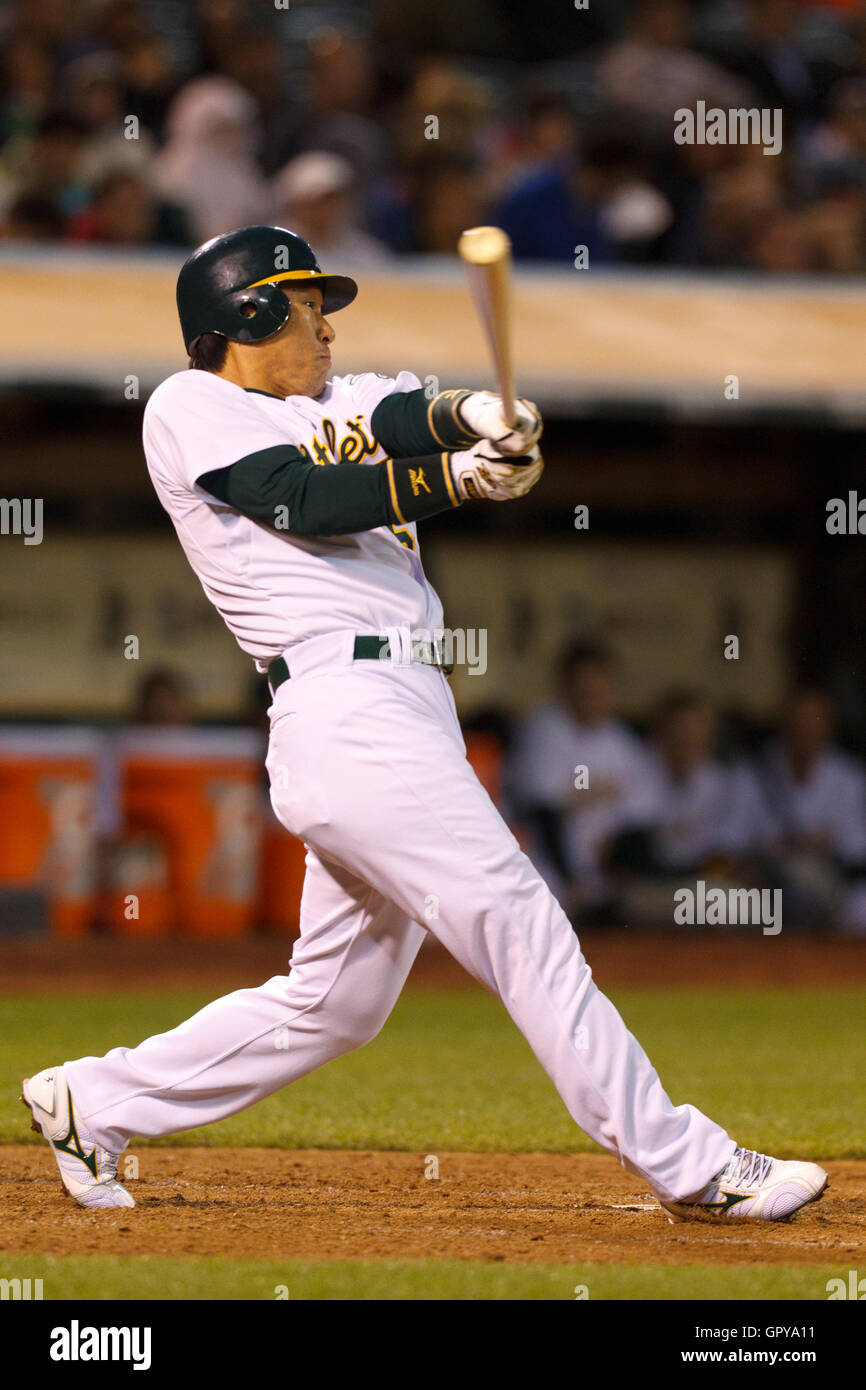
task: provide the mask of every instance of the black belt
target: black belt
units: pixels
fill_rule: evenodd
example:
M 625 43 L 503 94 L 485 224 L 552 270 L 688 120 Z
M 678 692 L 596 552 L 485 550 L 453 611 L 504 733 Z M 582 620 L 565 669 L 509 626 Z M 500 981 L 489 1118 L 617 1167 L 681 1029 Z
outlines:
M 354 660 L 389 660 L 391 655 L 390 639 L 377 635 L 357 635 L 354 641 L 353 656 Z M 448 676 L 453 670 L 453 663 L 449 663 L 444 660 L 444 646 L 442 642 L 413 640 L 411 644 L 412 661 L 434 666 L 440 669 Z M 288 665 L 284 657 L 278 657 L 269 664 L 267 672 L 268 681 L 273 694 L 290 676 Z

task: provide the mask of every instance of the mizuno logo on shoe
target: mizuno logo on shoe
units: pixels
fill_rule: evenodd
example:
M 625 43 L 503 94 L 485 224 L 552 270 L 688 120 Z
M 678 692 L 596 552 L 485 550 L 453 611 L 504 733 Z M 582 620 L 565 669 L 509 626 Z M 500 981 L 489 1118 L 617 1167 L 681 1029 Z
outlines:
M 67 1085 L 67 1097 L 69 1113 L 69 1126 L 67 1134 L 61 1138 L 51 1139 L 54 1148 L 80 1160 L 88 1169 L 97 1181 L 97 1157 L 95 1148 L 87 1155 L 80 1142 L 76 1127 L 72 1100 Z
M 723 1215 L 729 1211 L 735 1206 L 744 1201 L 753 1198 L 755 1194 L 746 1194 L 722 1193 L 723 1201 L 706 1203 L 700 1203 L 701 1209 L 716 1211 Z

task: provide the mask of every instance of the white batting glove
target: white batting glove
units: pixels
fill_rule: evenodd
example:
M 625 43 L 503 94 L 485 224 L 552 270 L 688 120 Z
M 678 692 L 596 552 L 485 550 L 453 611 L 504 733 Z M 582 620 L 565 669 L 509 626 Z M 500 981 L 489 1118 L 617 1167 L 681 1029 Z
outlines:
M 466 451 L 453 453 L 449 459 L 453 481 L 460 497 L 465 500 L 487 499 L 501 501 L 524 495 L 539 481 L 544 465 L 538 446 L 534 446 L 521 458 L 501 455 L 491 441 L 482 440 Z
M 510 426 L 504 416 L 501 397 L 491 392 L 479 391 L 471 393 L 459 402 L 458 411 L 468 429 L 483 439 L 492 441 L 500 452 L 507 455 L 526 455 L 541 436 L 543 424 L 540 412 L 534 402 L 519 397 L 515 403 L 517 422 Z

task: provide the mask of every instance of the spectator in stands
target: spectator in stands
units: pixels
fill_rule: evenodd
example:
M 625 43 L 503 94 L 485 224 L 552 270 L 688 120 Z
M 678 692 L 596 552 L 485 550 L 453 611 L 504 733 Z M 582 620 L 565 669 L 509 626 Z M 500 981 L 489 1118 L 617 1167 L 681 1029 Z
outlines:
M 856 273 L 863 270 L 866 251 L 866 166 L 856 171 L 825 171 L 820 181 L 819 197 L 803 209 L 801 214 L 809 253 L 809 270 L 813 272 Z
M 143 34 L 127 47 L 121 57 L 121 70 L 124 89 L 123 112 L 137 114 L 143 125 L 160 144 L 164 137 L 164 125 L 168 107 L 177 86 L 177 78 L 171 53 L 164 39 L 158 34 Z
M 139 0 L 101 0 L 90 20 L 93 32 L 88 38 L 83 57 L 113 55 L 115 72 L 122 86 L 121 109 L 123 114 L 137 114 L 143 128 L 149 131 L 157 142 L 162 143 L 163 123 L 168 103 L 178 83 L 172 50 L 167 38 L 150 27 L 153 7 Z M 179 16 L 175 14 L 169 22 L 176 40 Z
M 806 173 L 815 176 L 824 170 L 837 171 L 845 170 L 866 173 L 866 76 L 855 76 L 836 83 L 830 93 L 827 116 L 802 144 L 801 157 Z
M 412 248 L 415 252 L 453 256 L 461 233 L 467 227 L 484 222 L 484 202 L 477 169 L 470 159 L 444 154 L 417 161 L 412 172 L 412 197 L 411 202 Z
M 746 264 L 766 273 L 792 274 L 806 271 L 809 267 L 809 246 L 804 223 L 793 209 L 783 206 L 778 206 L 769 210 L 764 219 L 756 220 L 750 229 L 744 247 Z
M 188 246 L 193 239 L 185 216 L 180 209 L 168 203 L 153 198 L 146 179 L 138 172 L 122 168 L 107 173 L 97 185 L 90 204 L 70 220 L 68 235 L 70 240 L 118 245 L 163 245 Z
M 61 63 L 67 60 L 71 52 L 90 37 L 94 16 L 92 6 L 66 4 L 60 0 L 13 0 L 13 6 L 5 6 L 4 23 L 8 22 L 16 31 L 44 45 Z
M 713 167 L 704 166 L 696 211 L 698 220 L 691 233 L 703 245 L 703 259 L 715 265 L 741 269 L 749 264 L 749 248 L 757 229 L 784 207 L 784 193 L 778 160 L 763 157 L 759 146 L 737 147 L 718 147 L 724 151 Z
M 11 202 L 0 220 L 0 239 L 27 242 L 55 241 L 62 238 L 66 224 L 63 216 L 51 200 L 39 194 L 22 194 Z
M 293 140 L 299 117 L 298 95 L 286 81 L 284 74 L 285 52 L 268 31 L 256 30 L 240 36 L 224 60 L 224 74 L 242 87 L 256 104 L 261 135 L 257 153 L 263 172 L 271 178 L 297 152 Z
M 511 238 L 516 259 L 556 261 L 562 266 L 573 266 L 578 247 L 586 247 L 589 266 L 619 259 L 639 260 L 652 257 L 652 249 L 671 224 L 673 212 L 665 197 L 641 176 L 638 141 L 623 130 L 600 131 L 588 140 L 582 155 L 540 166 L 519 180 L 494 213 L 494 220 L 505 228 Z
M 199 54 L 199 72 L 204 73 L 224 73 L 238 44 L 243 42 L 249 17 L 243 0 L 194 0 L 195 20 L 195 39 Z
M 566 93 L 542 89 L 527 93 L 524 119 L 516 133 L 519 156 L 528 168 L 542 167 L 568 160 L 579 141 L 579 126 L 575 113 Z
M 866 168 L 862 175 L 827 169 L 814 179 L 815 198 L 804 205 L 795 205 L 785 191 L 781 168 L 774 161 L 762 159 L 758 146 L 741 147 L 719 172 L 706 178 L 703 183 L 700 238 L 707 264 L 756 269 L 769 273 L 832 271 L 836 273 L 856 272 L 862 267 L 866 218 Z
M 154 162 L 155 187 L 163 197 L 184 209 L 191 225 L 195 241 L 200 242 L 239 226 L 269 221 L 273 209 L 269 187 L 256 160 L 258 133 L 255 103 L 239 85 L 226 78 L 214 76 L 195 79 L 182 88 L 171 105 L 167 119 L 168 142 Z
M 435 154 L 483 162 L 497 125 L 497 113 L 493 90 L 489 82 L 463 69 L 456 61 L 437 55 L 416 63 L 411 83 L 400 104 L 396 122 L 395 138 L 400 154 L 410 160 Z
M 570 96 L 565 90 L 530 76 L 515 95 L 513 112 L 503 113 L 500 108 L 500 122 L 485 137 L 485 148 L 487 193 L 492 207 L 496 206 L 521 182 L 540 170 L 550 167 L 568 167 L 578 146 L 580 127 Z
M 141 0 L 100 0 L 99 4 L 92 7 L 93 12 L 89 17 L 88 28 L 92 27 L 94 39 L 100 47 L 120 53 L 130 52 L 137 43 L 149 35 L 148 11 L 152 8 Z
M 46 46 L 34 38 L 14 31 L 3 49 L 0 64 L 2 79 L 0 102 L 0 148 L 27 138 L 32 134 L 39 119 L 47 113 L 54 100 L 52 58 Z
M 839 917 L 850 925 L 866 928 L 864 882 L 866 878 L 866 775 L 860 762 L 835 744 L 835 711 L 829 694 L 817 685 L 797 689 L 788 700 L 780 737 L 773 740 L 756 762 L 755 771 L 771 817 L 775 844 L 773 862 L 783 888 L 785 919 L 826 927 Z
M 496 175 L 490 167 L 488 141 L 494 133 L 494 105 L 489 84 L 463 72 L 455 62 L 437 56 L 418 63 L 407 88 L 395 106 L 391 123 L 395 163 L 388 178 L 377 180 L 367 200 L 369 229 L 393 250 L 453 255 L 459 235 L 466 227 L 485 220 L 487 197 Z
M 121 63 L 116 54 L 90 53 L 75 60 L 66 70 L 63 83 L 66 96 L 66 108 L 82 125 L 86 133 L 86 141 L 80 164 L 80 176 L 86 184 L 94 184 L 110 169 L 124 168 L 143 172 L 153 158 L 155 145 L 151 135 L 138 118 L 136 127 L 127 126 Z
M 610 105 L 639 118 L 646 125 L 648 132 L 666 145 L 671 138 L 675 111 L 680 108 L 694 108 L 700 98 L 709 107 L 735 107 L 749 104 L 747 86 L 716 63 L 689 48 L 691 22 L 688 5 L 682 0 L 638 0 L 627 34 L 603 53 L 598 66 L 598 78 L 603 96 Z
M 300 100 L 297 93 L 284 95 L 283 101 L 294 101 L 287 119 L 276 123 L 275 163 L 269 167 L 278 168 L 295 155 L 311 150 L 326 150 L 347 158 L 362 183 L 384 171 L 387 143 L 385 122 L 374 118 L 372 107 L 375 82 L 375 69 L 372 50 L 368 41 L 357 33 L 331 25 L 315 28 L 308 40 L 308 88 Z M 269 135 L 275 123 L 269 122 Z
M 87 200 L 87 190 L 81 174 L 81 164 L 86 145 L 86 130 L 80 121 L 60 111 L 51 111 L 40 120 L 30 141 L 26 159 L 22 160 L 21 167 L 23 175 L 15 191 L 16 196 L 25 195 L 36 196 L 51 203 L 57 213 L 65 219 L 79 210 Z
M 522 822 L 533 835 L 532 856 L 540 872 L 569 905 L 574 921 L 603 922 L 610 911 L 610 885 L 602 867 L 609 842 L 623 829 L 647 824 L 655 808 L 651 775 L 640 741 L 615 715 L 616 694 L 615 669 L 611 655 L 600 645 L 580 643 L 569 646 L 559 658 L 556 700 L 529 716 L 520 732 L 508 772 L 508 796 Z
M 830 272 L 837 273 L 857 273 L 864 267 L 863 229 L 864 213 L 862 193 L 855 189 L 853 199 L 840 191 L 839 195 L 821 200 L 800 211 L 784 208 L 775 210 L 763 224 L 756 225 L 748 243 L 749 265 L 766 273 Z
M 355 179 L 351 165 L 341 156 L 324 151 L 317 151 L 299 155 L 288 163 L 273 181 L 273 200 L 277 224 L 292 228 L 314 247 L 321 263 L 333 266 L 343 264 L 360 268 L 380 264 L 389 257 L 389 249 L 360 229 L 355 219 Z
M 785 110 L 785 136 L 792 136 L 799 126 L 812 124 L 819 114 L 829 75 L 827 65 L 818 63 L 808 57 L 799 41 L 799 33 L 804 7 L 791 0 L 747 0 L 741 12 L 745 23 L 730 52 L 722 57 L 723 64 L 747 85 L 761 107 Z
M 314 30 L 309 38 L 309 51 L 311 87 L 309 107 L 314 119 L 324 120 L 330 115 L 341 116 L 352 115 L 365 119 L 370 108 L 375 78 L 373 55 L 369 41 L 356 31 L 325 24 Z

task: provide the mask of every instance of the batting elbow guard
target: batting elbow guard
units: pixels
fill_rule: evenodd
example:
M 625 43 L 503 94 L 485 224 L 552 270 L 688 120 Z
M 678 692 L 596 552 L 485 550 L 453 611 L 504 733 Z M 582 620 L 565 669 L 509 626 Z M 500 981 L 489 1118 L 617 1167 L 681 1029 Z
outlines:
M 475 393 L 468 389 L 453 389 L 440 392 L 430 403 L 427 414 L 429 428 L 437 442 L 450 451 L 466 450 L 483 437 L 468 425 L 460 410 L 460 405 Z

